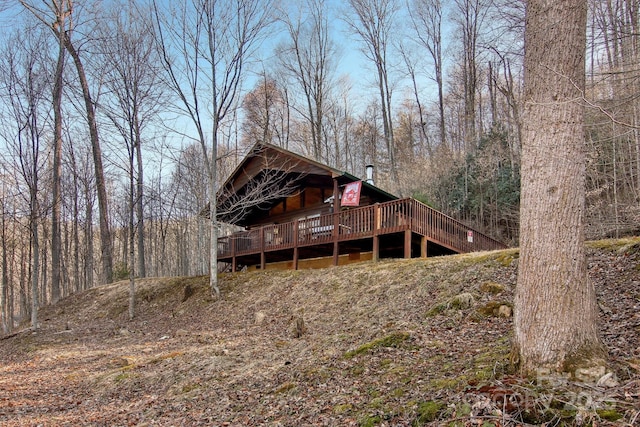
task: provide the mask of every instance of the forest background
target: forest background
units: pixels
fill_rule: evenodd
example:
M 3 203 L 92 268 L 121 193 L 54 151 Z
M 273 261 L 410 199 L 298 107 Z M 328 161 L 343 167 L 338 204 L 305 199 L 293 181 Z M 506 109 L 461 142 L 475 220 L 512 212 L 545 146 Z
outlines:
M 395 194 L 414 197 L 509 244 L 518 245 L 521 117 L 524 1 L 488 0 L 411 0 L 275 1 L 271 0 L 199 1 L 177 5 L 155 2 L 75 0 L 51 2 L 58 10 L 41 2 L 0 2 L 3 55 L 0 59 L 0 123 L 1 295 L 2 329 L 5 334 L 35 309 L 72 293 L 133 274 L 137 277 L 209 274 L 209 236 L 207 220 L 199 215 L 209 199 L 208 167 L 202 144 L 215 142 L 219 185 L 255 142 L 269 142 L 362 177 L 366 163 L 375 165 L 375 184 Z M 636 0 L 589 0 L 586 91 L 581 101 L 586 106 L 587 196 L 587 237 L 591 239 L 637 233 L 640 222 L 640 19 Z M 195 37 L 205 15 L 218 27 L 251 29 L 239 62 L 224 60 L 232 43 L 219 43 L 220 53 L 208 52 Z M 244 27 L 238 25 L 241 10 L 254 20 Z M 176 87 L 190 88 L 192 101 L 180 93 Z M 229 94 L 213 104 L 211 93 Z M 55 94 L 60 93 L 60 110 L 55 109 Z

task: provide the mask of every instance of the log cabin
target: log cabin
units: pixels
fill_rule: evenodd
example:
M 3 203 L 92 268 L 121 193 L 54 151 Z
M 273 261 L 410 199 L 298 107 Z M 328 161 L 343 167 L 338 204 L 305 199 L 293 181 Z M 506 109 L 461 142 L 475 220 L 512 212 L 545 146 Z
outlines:
M 247 270 L 316 268 L 382 258 L 411 258 L 500 249 L 505 248 L 504 244 L 412 198 L 399 198 L 375 186 L 372 179 L 371 167 L 367 167 L 367 176 L 364 180 L 349 173 L 336 169 L 274 145 L 259 143 L 254 146 L 221 187 L 217 197 L 218 221 L 236 226 L 236 231 L 218 239 L 218 261 L 228 266 L 228 271 Z

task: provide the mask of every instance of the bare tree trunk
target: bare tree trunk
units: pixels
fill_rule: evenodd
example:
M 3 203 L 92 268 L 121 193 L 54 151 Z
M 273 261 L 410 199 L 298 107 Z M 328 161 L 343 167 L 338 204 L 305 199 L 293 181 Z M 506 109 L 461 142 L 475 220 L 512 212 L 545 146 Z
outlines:
M 38 328 L 39 287 L 40 250 L 37 215 L 37 189 L 32 188 L 30 191 L 30 220 L 31 248 L 32 252 L 31 257 L 31 307 L 30 311 L 31 317 L 31 325 L 34 330 Z
M 54 3 L 46 6 L 53 16 L 46 16 L 46 11 L 39 6 L 35 7 L 27 0 L 20 0 L 20 3 L 38 19 L 52 30 L 58 40 L 62 43 L 74 62 L 82 89 L 86 112 L 86 118 L 88 123 L 92 148 L 100 217 L 100 225 L 102 260 L 102 283 L 110 283 L 113 278 L 113 262 L 112 245 L 108 213 L 108 202 L 102 162 L 102 155 L 95 115 L 94 101 L 91 96 L 87 79 L 83 64 L 75 47 L 71 40 L 71 30 L 64 26 L 65 19 L 71 16 L 73 9 L 73 0 L 67 0 L 60 3 Z
M 135 315 L 135 232 L 134 215 L 136 202 L 135 201 L 135 195 L 136 189 L 134 181 L 134 147 L 131 145 L 129 156 L 129 170 L 130 174 L 129 191 L 129 209 L 128 207 L 129 227 L 129 277 L 129 320 L 133 319 Z
M 376 65 L 378 69 L 379 89 L 380 91 L 384 134 L 388 157 L 389 159 L 391 172 L 393 179 L 397 186 L 397 190 L 400 196 L 402 196 L 402 192 L 399 186 L 400 181 L 398 171 L 396 157 L 396 149 L 394 137 L 391 104 L 391 93 L 388 80 L 388 72 L 386 69 L 386 60 L 380 58 Z
M 217 130 L 218 124 L 214 117 L 214 122 L 213 141 L 211 149 L 211 157 L 209 167 L 209 189 L 210 211 L 210 258 L 209 262 L 210 284 L 211 292 L 218 297 L 220 296 L 220 290 L 218 285 L 217 256 L 218 229 L 217 216 Z M 216 105 L 214 96 L 214 106 Z
M 8 309 L 8 298 L 9 278 L 7 268 L 8 268 L 7 255 L 7 250 L 8 246 L 7 244 L 6 227 L 5 192 L 3 187 L 2 199 L 0 206 L 2 210 L 1 214 L 2 216 L 1 230 L 2 254 L 2 280 L 0 290 L 0 304 L 2 331 L 3 335 L 9 333 L 11 328 L 10 321 L 12 314 Z
M 586 0 L 568 0 L 561 2 L 530 0 L 527 5 L 525 60 L 525 112 L 523 132 L 520 252 L 519 272 L 515 300 L 514 322 L 515 332 L 514 355 L 522 373 L 549 372 L 577 372 L 577 368 L 596 366 L 603 364 L 604 352 L 597 331 L 597 308 L 594 285 L 588 278 L 584 242 L 585 182 L 585 150 L 583 106 L 580 101 L 585 80 Z
M 206 261 L 202 254 L 206 253 L 205 248 L 206 248 L 205 235 L 205 227 L 204 220 L 198 216 L 197 221 L 197 241 L 198 263 L 196 273 L 198 275 L 204 274 L 207 270 Z
M 137 209 L 137 224 L 138 254 L 138 277 L 146 277 L 145 245 L 144 213 L 144 204 L 143 167 L 141 145 L 141 138 L 137 130 L 137 137 L 136 150 L 138 174 L 137 179 L 137 201 L 136 205 Z
M 52 302 L 55 303 L 60 299 L 61 265 L 61 238 L 60 221 L 61 199 L 61 171 L 62 149 L 62 110 L 61 112 L 63 89 L 63 78 L 65 55 L 64 38 L 62 35 L 66 29 L 64 20 L 66 16 L 62 10 L 57 15 L 58 38 L 59 44 L 57 64 L 56 67 L 53 94 L 54 126 L 54 145 L 53 168 L 52 197 L 52 246 L 51 263 L 52 261 L 51 296 Z
M 427 126 L 424 108 L 421 101 L 416 76 L 416 69 L 415 64 L 412 63 L 409 53 L 402 50 L 403 58 L 407 67 L 407 69 L 412 85 L 413 93 L 418 110 L 419 130 L 419 143 L 421 152 L 424 152 L 425 146 L 427 155 L 431 162 L 433 159 L 433 153 L 432 148 L 427 131 Z
M 85 289 L 93 288 L 94 284 L 94 244 L 93 221 L 93 204 L 91 198 L 91 193 L 87 183 L 85 183 L 85 196 L 86 200 L 85 215 L 85 228 L 84 232 L 85 238 L 84 267 L 84 273 Z
M 73 292 L 79 292 L 83 287 L 81 283 L 80 272 L 80 255 L 79 216 L 79 195 L 80 189 L 78 181 L 78 172 L 73 149 L 70 149 L 69 155 L 71 162 L 73 177 L 72 201 L 73 205 L 73 224 L 72 228 L 73 248 L 73 280 L 74 284 L 73 288 Z
M 113 279 L 113 255 L 111 235 L 109 221 L 108 201 L 102 159 L 102 153 L 95 114 L 94 102 L 91 96 L 88 83 L 82 62 L 77 51 L 68 36 L 64 37 L 65 46 L 74 61 L 82 88 L 90 134 L 92 149 L 96 183 L 99 213 L 100 233 L 101 243 L 102 283 L 111 283 Z
M 42 233 L 43 235 L 41 241 L 41 256 L 42 260 L 40 270 L 40 281 L 41 285 L 39 287 L 40 291 L 40 295 L 39 304 L 43 306 L 49 304 L 48 296 L 49 298 L 48 287 L 49 283 L 48 276 L 48 256 L 49 252 L 46 244 L 50 241 L 48 230 L 47 223 L 48 222 L 42 221 Z
M 446 143 L 446 133 L 444 109 L 443 69 L 442 48 L 442 4 L 440 0 L 414 0 L 411 15 L 412 22 L 420 44 L 429 51 L 433 64 L 434 79 L 438 89 L 438 118 L 439 138 L 440 144 L 443 148 Z

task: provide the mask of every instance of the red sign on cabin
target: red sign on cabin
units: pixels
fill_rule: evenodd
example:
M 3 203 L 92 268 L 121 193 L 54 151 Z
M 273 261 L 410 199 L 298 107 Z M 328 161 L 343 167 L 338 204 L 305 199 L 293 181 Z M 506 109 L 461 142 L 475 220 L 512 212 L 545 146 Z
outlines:
M 356 207 L 359 206 L 362 181 L 358 181 L 347 184 L 344 189 L 341 200 L 341 206 L 352 206 Z

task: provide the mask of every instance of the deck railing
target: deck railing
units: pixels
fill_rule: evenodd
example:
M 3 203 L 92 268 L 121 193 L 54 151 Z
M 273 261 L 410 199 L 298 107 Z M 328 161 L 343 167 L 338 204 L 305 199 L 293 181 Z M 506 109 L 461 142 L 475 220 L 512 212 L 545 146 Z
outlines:
M 410 230 L 438 244 L 462 253 L 475 251 L 501 249 L 506 248 L 504 244 L 484 234 L 474 230 L 462 223 L 414 199 L 402 199 L 383 203 L 350 209 L 333 214 L 315 216 L 286 223 L 269 225 L 219 238 L 218 243 L 218 257 L 223 258 L 279 250 L 330 243 L 337 241 L 353 240 Z

